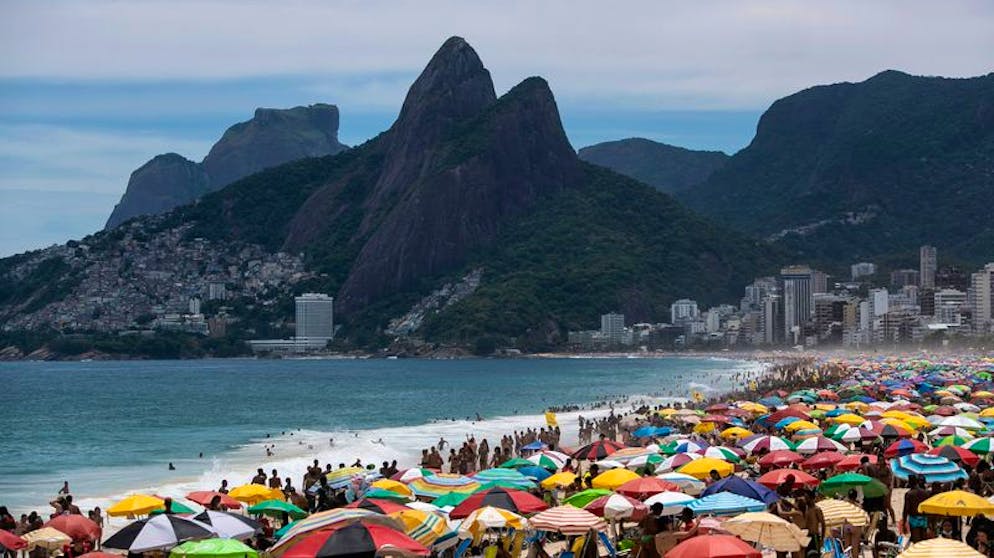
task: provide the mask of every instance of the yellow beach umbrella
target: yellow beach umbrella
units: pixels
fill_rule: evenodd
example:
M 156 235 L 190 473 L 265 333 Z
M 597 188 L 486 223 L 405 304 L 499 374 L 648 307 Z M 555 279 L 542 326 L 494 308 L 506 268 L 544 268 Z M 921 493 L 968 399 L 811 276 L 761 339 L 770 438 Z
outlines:
M 742 427 L 735 426 L 733 427 L 727 428 L 720 433 L 720 436 L 725 439 L 742 438 L 747 437 L 753 435 L 751 431 Z
M 863 527 L 869 524 L 869 517 L 863 509 L 846 501 L 834 499 L 827 499 L 815 503 L 823 512 L 826 528 L 829 528 L 846 524 Z
M 859 401 L 855 401 L 845 404 L 844 406 L 849 409 L 854 411 L 861 412 L 865 412 L 870 407 L 867 403 Z
M 559 487 L 564 487 L 572 485 L 575 482 L 577 475 L 571 472 L 560 472 L 553 475 L 540 482 L 541 487 L 547 489 L 553 489 Z
M 816 403 L 814 407 L 816 410 L 825 411 L 831 411 L 837 408 L 837 405 L 832 403 Z
M 164 508 L 164 501 L 157 497 L 139 494 L 135 494 L 127 497 L 111 506 L 106 510 L 109 516 L 117 517 L 124 516 L 135 516 L 148 515 L 151 511 Z
M 765 414 L 769 412 L 769 408 L 759 403 L 753 402 L 745 402 L 738 404 L 739 408 L 750 412 L 754 414 Z
M 436 513 L 413 509 L 389 513 L 388 516 L 398 520 L 404 525 L 404 532 L 410 537 L 425 546 L 430 546 L 440 537 L 448 533 L 449 529 L 445 519 Z
M 847 424 L 851 426 L 855 426 L 863 423 L 865 420 L 864 418 L 858 415 L 851 413 L 846 413 L 830 419 L 833 422 L 843 424 Z
M 640 478 L 639 475 L 627 469 L 621 468 L 617 468 L 601 473 L 592 479 L 591 484 L 594 489 L 603 489 L 614 490 L 629 481 Z
M 666 418 L 670 417 L 676 414 L 678 410 L 671 408 L 665 408 L 657 411 L 658 415 Z
M 972 398 L 994 398 L 994 392 L 989 391 L 985 390 L 981 390 L 973 393 L 971 395 Z
M 800 430 L 815 429 L 819 429 L 818 425 L 810 421 L 802 420 L 798 420 L 788 424 L 784 429 L 789 432 L 794 432 Z
M 72 542 L 71 537 L 64 533 L 52 527 L 43 527 L 39 529 L 25 533 L 22 537 L 28 544 L 27 550 L 30 551 L 39 547 L 48 550 L 60 550 L 66 545 Z
M 257 484 L 246 484 L 231 489 L 228 496 L 242 502 L 246 503 L 250 505 L 254 505 L 266 500 L 276 499 L 277 500 L 284 500 L 283 492 L 278 489 L 271 489 L 265 486 Z
M 994 504 L 986 499 L 975 494 L 961 490 L 955 490 L 941 493 L 927 499 L 919 504 L 918 512 L 929 514 L 947 516 L 974 516 L 979 514 L 994 515 Z
M 701 422 L 694 427 L 693 432 L 700 434 L 705 434 L 717 430 L 717 425 L 713 422 Z
M 962 542 L 941 537 L 922 541 L 913 544 L 897 556 L 897 558 L 984 558 L 984 555 Z
M 694 460 L 680 467 L 677 472 L 692 476 L 700 480 L 704 480 L 708 479 L 710 475 L 710 471 L 715 470 L 722 478 L 731 475 L 734 471 L 734 467 L 731 463 L 713 458 L 706 457 Z
M 407 485 L 401 482 L 389 479 L 380 479 L 371 483 L 372 487 L 378 488 L 409 497 L 414 497 L 413 493 Z
M 722 523 L 721 528 L 726 531 L 748 542 L 755 542 L 779 552 L 796 552 L 807 546 L 810 540 L 806 530 L 802 530 L 793 523 L 767 512 L 747 512 L 734 517 Z
M 994 417 L 994 407 L 989 407 L 984 409 L 979 413 L 979 417 L 990 418 L 990 417 Z

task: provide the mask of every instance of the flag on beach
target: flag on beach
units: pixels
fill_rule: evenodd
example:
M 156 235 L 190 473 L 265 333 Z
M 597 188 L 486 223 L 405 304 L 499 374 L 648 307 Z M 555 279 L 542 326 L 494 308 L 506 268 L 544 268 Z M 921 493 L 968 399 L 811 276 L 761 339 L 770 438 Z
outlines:
M 548 427 L 557 427 L 558 425 L 556 413 L 549 411 L 545 411 L 545 419 Z

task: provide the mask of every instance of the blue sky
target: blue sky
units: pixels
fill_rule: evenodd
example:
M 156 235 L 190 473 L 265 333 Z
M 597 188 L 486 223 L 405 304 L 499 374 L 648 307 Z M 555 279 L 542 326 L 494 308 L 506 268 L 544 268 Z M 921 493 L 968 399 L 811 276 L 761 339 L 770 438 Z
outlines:
M 925 1 L 634 1 L 606 9 L 603 2 L 552 0 L 546 2 L 364 1 L 161 0 L 0 2 L 0 256 L 76 238 L 100 229 L 125 187 L 131 171 L 156 154 L 171 150 L 199 161 L 227 126 L 250 117 L 255 107 L 287 107 L 318 102 L 336 103 L 341 109 L 341 141 L 355 145 L 387 128 L 395 116 L 408 86 L 446 36 L 460 34 L 475 46 L 501 93 L 531 74 L 547 77 L 556 95 L 567 132 L 575 148 L 606 140 L 640 136 L 691 148 L 735 151 L 750 142 L 759 115 L 773 100 L 814 84 L 862 80 L 888 67 L 924 75 L 971 76 L 994 71 L 994 3 L 979 0 Z

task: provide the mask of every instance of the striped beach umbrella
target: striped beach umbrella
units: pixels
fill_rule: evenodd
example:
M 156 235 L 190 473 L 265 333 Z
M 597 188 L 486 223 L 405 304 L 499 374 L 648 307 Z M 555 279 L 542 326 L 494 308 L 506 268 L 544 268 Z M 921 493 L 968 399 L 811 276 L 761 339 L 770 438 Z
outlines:
M 702 441 L 682 440 L 673 440 L 660 447 L 660 452 L 669 455 L 673 455 L 681 453 L 701 453 L 708 447 L 708 444 Z
M 429 477 L 425 477 L 411 481 L 408 485 L 415 495 L 427 498 L 436 498 L 451 493 L 470 494 L 476 491 L 481 487 L 480 483 L 466 476 L 455 474 L 439 474 Z
M 896 477 L 905 480 L 912 475 L 923 476 L 928 483 L 937 482 L 952 482 L 958 479 L 967 479 L 967 474 L 957 464 L 944 457 L 924 454 L 912 454 L 890 460 L 890 468 Z
M 704 450 L 703 455 L 705 457 L 717 459 L 734 463 L 738 463 L 741 462 L 741 458 L 732 449 L 720 446 L 713 446 Z
M 740 538 L 745 541 L 757 543 L 764 547 L 770 548 L 778 552 L 796 552 L 807 546 L 810 541 L 810 537 L 793 523 L 767 512 L 745 512 L 722 523 L 722 529 Z
M 984 558 L 984 555 L 963 542 L 939 537 L 918 542 L 911 545 L 900 554 L 899 553 L 898 558 Z
M 523 515 L 534 513 L 545 510 L 549 507 L 544 501 L 525 491 L 500 488 L 496 488 L 472 494 L 449 513 L 450 519 L 458 519 L 467 517 L 475 510 L 484 507 L 494 507 L 504 509 Z
M 822 511 L 826 527 L 829 528 L 847 524 L 855 526 L 865 526 L 869 524 L 869 517 L 863 509 L 847 501 L 834 499 L 826 499 L 817 502 L 816 504 Z
M 471 538 L 476 539 L 484 532 L 490 529 L 512 529 L 521 530 L 527 528 L 529 523 L 525 518 L 508 510 L 489 506 L 475 510 L 459 524 L 459 537 L 464 539 Z
M 502 486 L 513 485 L 519 488 L 527 489 L 535 486 L 534 482 L 530 480 L 517 470 L 509 468 L 493 468 L 483 470 L 476 473 L 471 478 L 482 485 L 488 483 L 501 483 Z
M 103 547 L 128 551 L 132 553 L 138 553 L 155 550 L 163 550 L 172 548 L 186 541 L 211 538 L 215 536 L 208 526 L 193 520 L 171 514 L 158 516 L 133 522 L 116 533 L 103 542 Z
M 984 455 L 994 453 L 994 438 L 984 437 L 972 440 L 962 445 L 961 447 L 979 455 Z
M 283 552 L 284 558 L 373 558 L 385 554 L 396 556 L 426 556 L 430 553 L 428 549 L 402 532 L 382 525 L 356 522 L 311 533 Z
M 751 440 L 741 445 L 742 449 L 751 455 L 761 452 L 771 452 L 781 450 L 793 450 L 795 446 L 779 436 L 762 435 Z
M 831 451 L 843 452 L 848 451 L 846 447 L 838 442 L 829 438 L 822 436 L 816 436 L 805 440 L 798 444 L 795 450 L 801 454 L 808 455 L 820 452 Z
M 316 513 L 293 523 L 274 546 L 269 549 L 270 556 L 279 557 L 283 552 L 298 540 L 309 533 L 320 529 L 329 528 L 351 521 L 361 521 L 369 523 L 378 523 L 394 529 L 402 529 L 401 525 L 394 519 L 369 510 L 358 508 L 338 508 Z
M 907 456 L 907 455 L 927 452 L 929 447 L 915 439 L 902 439 L 894 442 L 887 447 L 884 452 L 885 457 Z
M 701 493 L 707 485 L 702 481 L 692 476 L 681 473 L 673 472 L 667 472 L 662 474 L 656 475 L 656 478 L 673 483 L 680 487 L 680 490 L 692 496 Z
M 621 494 L 612 494 L 597 499 L 591 502 L 586 506 L 583 509 L 592 513 L 597 516 L 610 520 L 626 519 L 632 521 L 638 521 L 645 517 L 648 513 L 648 507 L 638 500 Z
M 348 504 L 345 508 L 354 509 L 363 509 L 386 515 L 396 512 L 403 511 L 409 509 L 406 505 L 389 500 L 381 499 L 373 499 L 366 497 Z
M 656 471 L 673 471 L 695 460 L 703 458 L 703 455 L 696 453 L 679 453 L 665 458 L 657 467 Z
M 603 459 L 611 455 L 615 452 L 626 447 L 622 443 L 612 440 L 604 439 L 606 440 L 599 440 L 584 446 L 575 451 L 571 456 L 574 459 L 584 459 L 592 461 Z
M 414 509 L 407 509 L 390 513 L 389 516 L 401 522 L 404 526 L 404 532 L 410 537 L 424 546 L 429 547 L 440 537 L 447 534 L 450 530 L 444 518 L 438 514 Z
M 263 526 L 254 519 L 241 514 L 218 511 L 207 510 L 193 517 L 197 521 L 209 526 L 215 532 L 218 537 L 232 539 L 246 539 L 261 531 Z
M 765 511 L 767 504 L 761 501 L 728 492 L 718 492 L 698 499 L 685 505 L 698 515 L 709 514 L 720 516 L 736 515 L 746 512 Z
M 398 472 L 391 476 L 391 480 L 407 483 L 419 478 L 428 476 L 432 476 L 437 473 L 431 469 L 423 468 L 410 468 Z
M 556 471 L 564 467 L 569 456 L 560 452 L 552 450 L 547 450 L 536 453 L 526 459 L 534 464 L 552 471 Z
M 532 517 L 528 522 L 534 530 L 557 532 L 567 535 L 578 535 L 585 534 L 591 529 L 602 532 L 607 531 L 607 522 L 588 511 L 567 505 L 548 509 Z

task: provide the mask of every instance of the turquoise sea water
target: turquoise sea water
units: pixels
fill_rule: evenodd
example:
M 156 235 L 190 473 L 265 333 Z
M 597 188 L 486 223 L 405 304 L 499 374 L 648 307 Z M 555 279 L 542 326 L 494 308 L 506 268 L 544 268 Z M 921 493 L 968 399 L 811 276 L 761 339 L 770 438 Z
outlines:
M 734 373 L 758 367 L 753 363 L 715 359 L 666 358 L 564 359 L 503 360 L 235 360 L 132 362 L 33 362 L 0 364 L 0 503 L 18 512 L 47 509 L 45 504 L 66 479 L 82 506 L 103 505 L 132 490 L 179 496 L 192 489 L 214 489 L 222 477 L 234 485 L 245 483 L 256 467 L 281 468 L 298 478 L 305 464 L 317 456 L 323 462 L 400 460 L 402 466 L 412 465 L 421 448 L 443 436 L 457 441 L 470 432 L 481 438 L 544 424 L 539 413 L 549 405 L 586 404 L 609 396 L 632 395 L 685 398 L 695 386 L 718 390 L 730 387 Z M 576 413 L 559 416 L 568 434 L 575 427 Z M 266 457 L 264 444 L 277 443 L 274 457 Z M 478 412 L 486 420 L 474 421 Z

